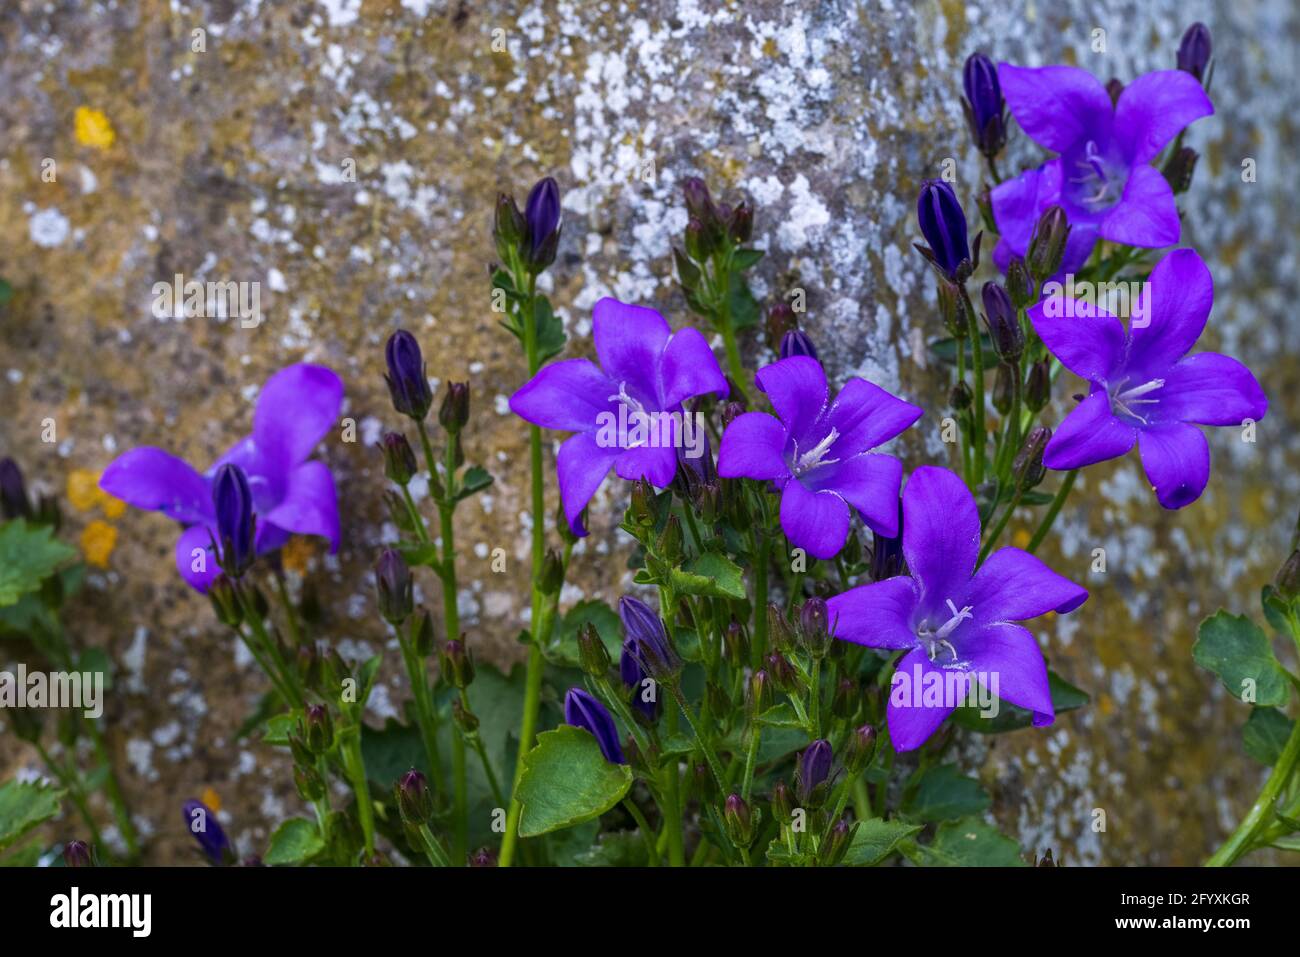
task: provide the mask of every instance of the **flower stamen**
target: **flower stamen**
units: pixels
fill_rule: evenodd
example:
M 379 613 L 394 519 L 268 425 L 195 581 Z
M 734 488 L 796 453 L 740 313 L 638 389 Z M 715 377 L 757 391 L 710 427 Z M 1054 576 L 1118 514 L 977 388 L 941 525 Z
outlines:
M 792 472 L 797 476 L 807 472 L 821 465 L 832 464 L 839 461 L 838 459 L 828 459 L 824 458 L 831 447 L 839 437 L 838 431 L 832 428 L 828 434 L 815 446 L 803 455 L 799 454 L 797 442 L 794 447 L 794 462 L 792 466 Z

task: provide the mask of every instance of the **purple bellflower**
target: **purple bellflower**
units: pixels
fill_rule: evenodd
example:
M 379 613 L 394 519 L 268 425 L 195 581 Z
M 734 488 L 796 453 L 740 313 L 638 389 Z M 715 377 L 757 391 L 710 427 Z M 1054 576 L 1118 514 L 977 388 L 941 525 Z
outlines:
M 1041 727 L 1055 720 L 1046 666 L 1033 633 L 1014 623 L 1050 612 L 1067 613 L 1086 601 L 1087 590 L 1052 571 L 1032 554 L 1011 546 L 998 549 L 976 570 L 982 532 L 975 500 L 961 479 L 947 469 L 925 465 L 912 473 L 903 492 L 903 549 L 909 574 L 857 587 L 828 600 L 834 637 L 866 646 L 907 652 L 898 661 L 894 682 L 897 692 L 901 675 L 915 686 L 957 687 L 946 676 L 979 682 L 1003 699 L 1033 712 L 1033 724 Z M 891 694 L 886 716 L 893 745 L 900 752 L 915 749 L 926 741 L 960 702 L 941 694 L 936 701 L 917 691 L 911 696 Z
M 1180 224 L 1172 188 L 1151 162 L 1176 135 L 1196 119 L 1213 114 L 1212 103 L 1194 76 L 1181 70 L 1155 71 L 1138 77 L 1126 87 L 1113 105 L 1105 86 L 1087 71 L 1066 65 L 1028 69 L 1001 62 L 998 68 L 1002 91 L 1013 115 L 1030 138 L 1059 156 L 996 187 L 991 194 L 993 215 L 1002 236 L 993 257 L 1004 272 L 1012 256 L 1025 256 L 1035 224 L 1047 207 L 1062 205 L 1072 226 L 1061 267 L 1063 272 L 1074 272 L 1086 261 L 1098 237 L 1130 246 L 1160 248 L 1179 242 Z
M 234 863 L 235 851 L 219 822 L 216 814 L 201 801 L 196 799 L 189 799 L 182 803 L 182 809 L 185 826 L 194 837 L 200 849 L 213 865 L 219 866 Z
M 897 533 L 898 495 L 903 469 L 897 457 L 870 451 L 909 428 L 924 412 L 862 378 L 851 378 L 832 401 L 822 365 L 807 356 L 792 356 L 764 367 L 757 374 L 758 383 L 776 409 L 777 417 L 761 412 L 746 412 L 728 424 L 719 449 L 718 473 L 725 478 L 745 477 L 773 481 L 781 492 L 780 521 L 789 541 L 819 559 L 830 559 L 842 549 L 849 531 L 851 507 L 860 513 L 868 527 L 890 538 Z
M 281 548 L 292 534 L 317 535 L 329 540 L 332 553 L 337 551 L 340 536 L 335 483 L 327 465 L 308 456 L 337 419 L 344 392 L 343 383 L 333 371 L 322 366 L 295 364 L 276 373 L 264 384 L 253 415 L 253 434 L 237 443 L 203 475 L 182 460 L 156 447 L 142 447 L 126 452 L 111 463 L 100 479 L 102 490 L 140 509 L 160 511 L 186 527 L 176 544 L 175 559 L 181 576 L 194 588 L 204 593 L 221 571 L 210 545 L 221 540 L 220 501 L 214 501 L 214 477 L 224 464 L 236 465 L 246 478 L 256 520 L 253 544 L 258 556 Z
M 1265 416 L 1269 402 L 1251 371 L 1232 357 L 1208 352 L 1186 355 L 1203 331 L 1213 302 L 1213 282 L 1208 268 L 1193 249 L 1180 249 L 1167 254 L 1154 268 L 1147 283 L 1146 324 L 1126 330 L 1119 319 L 1086 302 L 1053 297 L 1033 306 L 1027 313 L 1039 337 L 1065 367 L 1090 382 L 1090 394 L 1063 420 L 1045 449 L 1043 464 L 1055 470 L 1071 470 L 1121 456 L 1137 444 L 1145 471 L 1163 508 L 1178 509 L 1198 499 L 1208 482 L 1211 461 L 1207 440 L 1198 425 L 1236 426 Z
M 544 367 L 510 398 L 510 408 L 523 419 L 541 427 L 578 433 L 563 442 L 556 460 L 563 509 L 571 529 L 580 536 L 588 534 L 579 518 L 612 467 L 620 478 L 631 481 L 643 478 L 661 490 L 671 483 L 677 469 L 677 447 L 698 443 L 703 432 L 682 409 L 683 400 L 711 392 L 726 396 L 728 384 L 706 340 L 698 330 L 687 327 L 673 333 L 664 318 L 653 309 L 631 305 L 606 297 L 596 303 L 593 313 L 593 336 L 600 367 L 586 359 L 563 360 Z
M 574 687 L 567 692 L 564 703 L 565 723 L 587 731 L 595 737 L 606 760 L 613 764 L 627 764 L 614 720 L 602 703 L 583 689 Z

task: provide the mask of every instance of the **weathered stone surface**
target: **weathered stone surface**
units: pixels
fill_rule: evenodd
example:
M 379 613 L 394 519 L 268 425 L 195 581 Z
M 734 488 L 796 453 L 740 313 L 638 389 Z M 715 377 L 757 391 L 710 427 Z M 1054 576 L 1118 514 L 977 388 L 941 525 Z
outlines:
M 377 499 L 382 473 L 371 445 L 383 425 L 396 425 L 381 380 L 383 338 L 401 324 L 421 337 L 434 379 L 469 378 L 476 405 L 465 453 L 497 475 L 495 488 L 460 511 L 464 616 L 480 655 L 509 660 L 526 606 L 527 528 L 525 433 L 504 406 L 525 371 L 513 339 L 496 327 L 488 298 L 489 214 L 496 189 L 523 191 L 540 174 L 555 172 L 565 192 L 565 230 L 551 292 L 578 353 L 589 353 L 590 306 L 603 294 L 659 306 L 677 326 L 688 318 L 673 284 L 669 244 L 686 223 L 677 185 L 690 172 L 756 200 L 762 261 L 756 291 L 773 299 L 798 286 L 808 291 L 809 327 L 836 375 L 862 374 L 933 409 L 902 448 L 911 465 L 945 460 L 938 432 L 942 390 L 921 346 L 939 330 L 927 273 L 912 250 L 914 190 L 953 156 L 964 197 L 974 193 L 981 171 L 964 131 L 957 95 L 961 59 L 976 47 L 1021 63 L 1077 62 L 1107 79 L 1170 66 L 1183 27 L 1200 17 L 1215 34 L 1214 117 L 1195 126 L 1188 141 L 1204 153 L 1186 209 L 1185 239 L 1202 251 L 1216 276 L 1217 302 L 1205 343 L 1252 364 L 1274 403 L 1254 445 L 1223 429 L 1211 437 L 1216 470 L 1204 499 L 1177 515 L 1158 509 L 1134 458 L 1087 472 L 1062 516 L 1054 562 L 1094 590 L 1082 612 L 1042 629 L 1054 666 L 1093 694 L 1094 706 L 1047 729 L 997 740 L 983 765 L 999 821 L 1034 851 L 1053 847 L 1071 863 L 1194 863 L 1245 808 L 1262 775 L 1236 744 L 1245 711 L 1190 661 L 1195 622 L 1221 605 L 1254 614 L 1257 589 L 1279 563 L 1297 503 L 1296 368 L 1289 346 L 1298 234 L 1291 208 L 1299 20 L 1293 4 L 882 2 L 439 3 L 434 0 L 89 4 L 19 0 L 0 13 L 0 219 L 6 238 L 0 271 L 18 290 L 4 314 L 1 446 L 46 486 L 62 490 L 73 469 L 101 470 L 121 449 L 161 444 L 203 467 L 248 429 L 258 384 L 289 360 L 326 362 L 342 374 L 361 441 L 323 443 L 343 493 L 346 544 L 337 559 L 314 554 L 309 572 L 329 604 L 328 636 L 347 648 L 384 646 L 366 572 L 374 546 L 387 537 Z M 165 519 L 132 511 L 113 519 L 118 545 L 77 605 L 72 627 L 88 642 L 109 647 L 127 671 L 110 709 L 114 743 L 155 863 L 185 859 L 178 802 L 210 785 L 222 796 L 232 833 L 257 850 L 274 822 L 298 808 L 283 765 L 258 745 L 233 739 L 263 680 L 172 569 L 173 530 Z M 152 284 L 173 277 L 260 282 L 266 321 L 255 330 L 212 319 L 158 320 L 150 311 Z M 593 534 L 578 551 L 576 582 L 565 596 L 614 595 L 628 582 L 615 525 L 622 490 L 612 482 L 594 503 Z M 36 766 L 31 752 L 0 744 L 3 771 Z M 491 575 L 485 555 L 500 546 L 512 557 L 507 574 Z M 1088 573 L 1093 548 L 1106 548 L 1107 574 Z M 41 443 L 43 418 L 57 420 L 58 444 Z M 82 106 L 107 117 L 113 141 L 83 113 Z M 1106 54 L 1092 52 L 1093 29 L 1106 30 Z M 1257 162 L 1258 182 L 1242 183 L 1245 158 Z M 1037 151 L 1021 138 L 1014 155 L 1029 163 Z M 56 161 L 56 181 L 41 179 L 45 157 Z M 1091 830 L 1096 808 L 1106 811 L 1106 832 Z M 73 513 L 73 534 L 99 514 Z

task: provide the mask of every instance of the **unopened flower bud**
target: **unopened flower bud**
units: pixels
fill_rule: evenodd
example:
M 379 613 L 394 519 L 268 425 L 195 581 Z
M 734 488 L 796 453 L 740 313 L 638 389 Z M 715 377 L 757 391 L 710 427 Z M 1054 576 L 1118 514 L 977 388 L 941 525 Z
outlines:
M 1004 146 L 1007 138 L 1004 103 L 996 67 L 988 57 L 980 53 L 974 53 L 966 60 L 963 72 L 963 84 L 965 95 L 963 102 L 965 114 L 972 137 L 979 151 L 987 157 L 995 157 Z
M 787 784 L 783 780 L 779 780 L 773 785 L 771 799 L 771 808 L 774 821 L 787 826 L 791 820 L 794 808 L 793 797 Z
M 750 676 L 748 701 L 751 717 L 755 717 L 762 714 L 771 707 L 773 697 L 772 680 L 766 670 L 759 669 Z
M 928 180 L 923 185 L 918 197 L 917 216 L 920 229 L 928 244 L 933 263 L 950 279 L 955 278 L 962 267 L 971 261 L 965 214 L 951 186 L 943 180 Z
M 0 513 L 6 519 L 31 518 L 31 507 L 27 494 L 21 469 L 12 458 L 6 457 L 0 460 Z
M 796 765 L 796 796 L 801 806 L 814 809 L 821 806 L 829 789 L 833 753 L 829 741 L 823 739 L 814 741 L 801 753 Z
M 413 649 L 418 658 L 425 659 L 433 653 L 434 645 L 434 630 L 432 617 L 426 609 L 422 608 L 417 611 L 418 618 L 413 639 Z
M 723 405 L 721 416 L 723 430 L 740 415 L 745 412 L 744 405 L 736 401 L 730 401 Z
M 672 249 L 675 264 L 677 269 L 679 282 L 687 293 L 692 293 L 700 285 L 701 275 L 700 269 L 692 262 L 690 257 L 675 245 Z
M 406 486 L 418 470 L 415 454 L 405 436 L 398 432 L 387 432 L 381 440 L 381 450 L 384 458 L 385 474 L 388 479 L 400 486 Z
M 846 676 L 840 678 L 836 685 L 831 705 L 832 713 L 835 717 L 846 720 L 852 717 L 858 708 L 860 697 L 856 683 L 850 678 Z
M 1212 54 L 1212 37 L 1208 28 L 1202 22 L 1195 22 L 1183 35 L 1177 53 L 1177 68 L 1191 74 L 1204 85 L 1208 77 L 1208 69 Z
M 775 689 L 785 692 L 793 691 L 796 687 L 797 681 L 797 673 L 789 660 L 778 652 L 773 652 L 766 656 L 764 664 Z
M 458 433 L 465 426 L 469 417 L 470 387 L 468 382 L 449 382 L 439 412 L 439 422 L 443 429 L 450 433 Z
M 816 596 L 806 599 L 800 610 L 798 638 L 806 652 L 814 658 L 821 658 L 827 653 L 831 640 L 828 608 L 824 599 Z
M 746 201 L 742 201 L 732 210 L 727 222 L 727 230 L 732 242 L 738 245 L 743 245 L 749 242 L 753 233 L 754 211 L 752 206 Z
M 678 564 L 683 557 L 683 533 L 681 523 L 676 515 L 670 515 L 666 522 L 657 542 L 656 549 L 660 557 L 671 564 Z
M 85 842 L 78 840 L 74 840 L 65 844 L 62 851 L 65 867 L 89 867 L 93 866 L 91 847 Z
M 409 332 L 399 329 L 390 336 L 385 346 L 386 378 L 392 403 L 396 411 L 418 421 L 424 420 L 432 404 L 433 398 L 426 374 L 426 368 L 418 342 Z
M 473 868 L 492 868 L 497 866 L 498 855 L 492 848 L 486 847 L 481 847 L 470 855 L 468 865 Z
M 227 627 L 238 628 L 245 616 L 234 583 L 222 572 L 211 583 L 208 590 L 208 596 L 218 620 Z
M 1050 359 L 1044 358 L 1032 364 L 1029 370 L 1025 387 L 1024 402 L 1027 408 L 1034 413 L 1041 411 L 1047 404 L 1050 399 L 1051 384 L 1050 371 Z
M 1026 263 L 1033 278 L 1041 283 L 1056 274 L 1061 265 L 1067 240 L 1071 229 L 1065 212 L 1062 207 L 1053 205 L 1046 210 L 1038 221 L 1028 247 Z
M 595 626 L 590 622 L 586 622 L 580 627 L 577 637 L 579 660 L 583 671 L 591 677 L 601 678 L 607 675 L 611 666 L 611 659 L 608 651 Z
M 565 567 L 561 555 L 554 549 L 548 549 L 544 557 L 542 566 L 541 577 L 539 582 L 540 590 L 543 595 L 550 596 L 557 594 L 561 588 L 565 574 Z
M 1015 364 L 1019 359 L 1024 347 L 1024 334 L 1020 324 L 1017 312 L 1006 290 L 996 282 L 989 281 L 982 286 L 982 298 L 985 314 L 985 319 L 993 346 L 998 355 L 1004 362 Z
M 730 839 L 737 847 L 748 848 L 753 842 L 755 834 L 755 815 L 746 801 L 738 794 L 730 794 L 724 803 L 724 818 Z
M 1027 491 L 1037 486 L 1045 478 L 1046 469 L 1043 463 L 1043 454 L 1052 434 L 1050 428 L 1039 426 L 1030 431 L 1013 461 L 1012 474 L 1020 490 Z
M 1279 570 L 1275 578 L 1274 584 L 1281 596 L 1288 600 L 1294 599 L 1300 592 L 1300 550 L 1294 550 Z
M 964 299 L 957 284 L 941 277 L 937 283 L 937 295 L 940 314 L 949 333 L 958 340 L 958 348 L 965 347 L 961 340 L 966 336 L 968 319 Z
M 480 723 L 478 717 L 471 711 L 464 707 L 459 698 L 453 698 L 451 706 L 453 722 L 463 735 L 471 735 L 476 733 Z
M 781 342 L 788 333 L 797 327 L 797 316 L 789 303 L 783 300 L 772 304 L 766 311 L 766 330 L 768 346 L 778 351 Z
M 1005 280 L 1005 287 L 1013 305 L 1017 310 L 1026 308 L 1034 303 L 1035 284 L 1024 259 L 1020 257 L 1013 257 L 1008 264 Z
M 873 726 L 867 724 L 859 727 L 850 734 L 845 751 L 845 762 L 851 773 L 859 774 L 868 766 L 875 752 L 877 741 L 877 735 Z
M 1106 91 L 1113 107 L 1118 103 L 1119 99 L 1123 92 L 1124 88 L 1123 82 L 1117 78 L 1113 77 L 1106 83 Z
M 769 603 L 767 607 L 767 617 L 769 646 L 787 654 L 794 647 L 796 640 L 795 632 L 785 614 L 777 603 Z
M 1199 157 L 1197 151 L 1190 147 L 1184 146 L 1169 157 L 1161 171 L 1175 194 L 1186 192 L 1190 187 Z
M 819 850 L 818 855 L 819 861 L 822 866 L 832 867 L 838 864 L 846 852 L 850 844 L 857 825 L 851 823 L 847 817 L 841 817 L 833 826 L 825 842 Z
M 413 586 L 410 570 L 399 551 L 387 548 L 380 552 L 374 567 L 379 609 L 381 614 L 390 624 L 397 626 L 403 623 L 410 615 L 413 609 Z
M 1009 412 L 1013 403 L 1016 373 L 1015 368 L 1004 363 L 999 363 L 996 370 L 992 394 L 992 403 L 994 407 L 1000 414 L 1005 415 Z
M 318 770 L 313 766 L 295 763 L 293 770 L 293 776 L 295 787 L 299 795 L 304 801 L 311 802 L 318 801 L 326 795 L 327 791 L 326 785 Z
M 319 756 L 327 752 L 333 743 L 333 728 L 332 719 L 329 711 L 324 705 L 318 704 L 308 705 L 305 712 L 303 734 L 309 750 L 314 754 Z
M 811 339 L 803 330 L 796 328 L 786 333 L 781 341 L 778 352 L 779 358 L 783 359 L 793 356 L 806 356 L 814 359 L 818 359 L 817 351 Z
M 733 615 L 723 633 L 723 641 L 726 658 L 733 666 L 741 666 L 749 660 L 749 643 L 745 627 Z
M 472 658 L 467 647 L 463 641 L 453 638 L 443 644 L 440 656 L 440 667 L 442 675 L 455 688 L 464 689 L 474 681 L 475 669 Z
M 523 252 L 524 264 L 533 275 L 540 273 L 553 263 L 557 252 L 560 232 L 561 200 L 558 184 L 552 177 L 546 177 L 534 185 L 527 198 L 524 213 L 526 229 Z
M 970 407 L 973 401 L 973 396 L 970 388 L 965 381 L 960 381 L 950 390 L 949 399 L 951 405 L 954 410 L 961 411 Z
M 661 618 L 642 601 L 625 595 L 619 601 L 619 612 L 625 635 L 624 651 L 630 655 L 645 674 L 660 683 L 669 684 L 676 682 L 684 664 L 670 641 Z
M 655 491 L 646 479 L 639 479 L 632 485 L 631 498 L 629 509 L 631 524 L 644 529 L 652 528 L 655 523 Z
M 418 827 L 427 823 L 433 814 L 433 797 L 426 778 L 420 771 L 412 768 L 400 777 L 395 786 L 395 798 L 403 821 L 410 827 Z
M 513 197 L 503 192 L 498 194 L 494 210 L 493 235 L 498 257 L 503 262 L 509 263 L 517 253 L 526 234 L 526 226 L 523 214 L 519 210 Z

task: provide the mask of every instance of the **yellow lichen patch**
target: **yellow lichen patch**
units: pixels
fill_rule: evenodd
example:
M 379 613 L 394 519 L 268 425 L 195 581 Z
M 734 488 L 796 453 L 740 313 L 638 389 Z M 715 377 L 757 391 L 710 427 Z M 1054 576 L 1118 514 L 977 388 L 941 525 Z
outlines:
M 80 144 L 102 150 L 107 150 L 113 145 L 116 135 L 112 124 L 106 114 L 99 110 L 81 105 L 75 112 L 74 121 L 76 139 Z
M 117 531 L 115 527 L 99 519 L 90 521 L 83 531 L 80 538 L 81 551 L 87 563 L 102 568 L 108 568 L 108 560 L 116 545 Z
M 101 498 L 103 511 L 106 517 L 110 519 L 115 519 L 120 517 L 125 512 L 127 505 L 125 502 L 101 491 Z
M 296 535 L 291 537 L 282 548 L 281 557 L 282 564 L 285 569 L 301 574 L 306 572 L 308 564 L 315 552 L 314 543 L 308 538 Z
M 87 469 L 77 469 L 69 474 L 66 484 L 66 495 L 70 504 L 79 511 L 88 511 L 100 504 L 105 496 L 98 486 L 100 473 Z
M 1012 542 L 1015 547 L 1023 549 L 1027 547 L 1031 537 L 1029 532 L 1024 529 L 1018 529 L 1013 533 Z
M 200 799 L 213 813 L 219 813 L 222 806 L 220 798 L 216 791 L 210 786 L 205 788 L 201 795 Z

